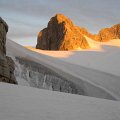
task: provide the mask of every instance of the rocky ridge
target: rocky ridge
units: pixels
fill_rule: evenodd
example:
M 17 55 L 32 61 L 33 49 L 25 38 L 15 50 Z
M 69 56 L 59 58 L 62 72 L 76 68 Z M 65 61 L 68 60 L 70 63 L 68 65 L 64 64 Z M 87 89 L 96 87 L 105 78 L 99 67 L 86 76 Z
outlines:
M 14 70 L 15 68 L 14 63 L 12 59 L 10 57 L 6 56 L 6 45 L 5 47 L 6 41 L 6 35 L 8 31 L 8 26 L 6 22 L 0 17 L 0 82 L 5 82 L 10 83 L 17 84 L 16 80 L 14 76 Z
M 54 17 L 52 17 L 48 24 L 47 28 L 46 28 L 39 32 L 38 37 L 36 48 L 46 50 L 74 50 L 80 48 L 85 49 L 90 47 L 86 39 L 85 38 L 80 32 L 79 28 L 73 24 L 73 23 L 70 19 L 65 16 L 61 14 L 58 14 Z
M 117 24 L 115 25 L 110 28 L 105 28 L 101 30 L 100 31 L 98 34 L 98 41 L 99 41 L 103 42 L 108 41 L 112 39 L 120 39 L 120 24 Z
M 93 34 L 89 32 L 86 28 L 81 28 L 77 26 L 75 26 L 71 20 L 62 14 L 56 14 L 56 16 L 52 17 L 49 22 L 47 28 L 44 29 L 40 31 L 38 35 L 36 48 L 38 49 L 49 50 L 73 50 L 82 49 L 86 49 L 90 48 L 90 46 L 87 41 L 85 37 L 87 36 L 88 37 L 96 41 L 103 42 L 110 41 L 108 40 L 115 39 L 120 39 L 120 24 L 114 25 L 113 27 L 109 28 L 105 28 L 101 30 L 100 30 L 98 34 Z

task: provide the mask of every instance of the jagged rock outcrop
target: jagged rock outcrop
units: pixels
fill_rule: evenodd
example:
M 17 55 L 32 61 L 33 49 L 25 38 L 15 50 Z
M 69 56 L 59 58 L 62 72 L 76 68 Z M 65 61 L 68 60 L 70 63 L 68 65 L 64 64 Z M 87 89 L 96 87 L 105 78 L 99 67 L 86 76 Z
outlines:
M 105 28 L 101 30 L 100 31 L 98 34 L 98 39 L 96 40 L 103 42 L 108 41 L 112 39 L 120 39 L 120 24 L 116 24 L 118 25 L 115 25 L 110 28 Z
M 14 69 L 15 69 L 13 60 L 9 57 L 7 56 L 6 55 L 6 46 L 5 48 L 6 40 L 6 34 L 8 31 L 8 26 L 5 21 L 1 18 L 0 19 L 0 82 L 5 82 L 10 83 L 17 84 L 17 83 L 14 76 Z
M 90 47 L 87 41 L 84 36 L 80 33 L 80 31 L 79 27 L 75 26 L 74 25 L 70 19 L 61 14 L 58 14 L 54 17 L 52 17 L 48 24 L 47 28 L 46 28 L 39 32 L 38 37 L 36 48 L 46 50 L 74 50 L 80 48 L 85 49 Z
M 87 31 L 87 29 L 83 28 L 81 28 L 79 29 L 81 34 L 90 38 L 94 40 L 102 42 L 106 42 L 113 39 L 120 39 L 120 24 L 117 24 L 115 25 L 110 28 L 104 28 L 100 30 L 98 34 L 93 34 Z
M 114 39 L 120 39 L 120 24 L 114 25 L 113 27 L 109 28 L 105 28 L 101 30 L 100 30 L 98 34 L 93 34 L 89 32 L 88 31 L 86 28 L 81 28 L 77 26 L 74 25 L 70 19 L 61 14 L 56 14 L 56 16 L 52 17 L 48 24 L 47 28 L 46 28 L 39 32 L 37 42 L 36 48 L 38 49 L 49 50 L 75 50 L 80 48 L 85 49 L 91 48 L 90 47 L 87 40 L 86 41 L 86 37 L 88 37 L 96 41 L 103 42 L 105 42 Z

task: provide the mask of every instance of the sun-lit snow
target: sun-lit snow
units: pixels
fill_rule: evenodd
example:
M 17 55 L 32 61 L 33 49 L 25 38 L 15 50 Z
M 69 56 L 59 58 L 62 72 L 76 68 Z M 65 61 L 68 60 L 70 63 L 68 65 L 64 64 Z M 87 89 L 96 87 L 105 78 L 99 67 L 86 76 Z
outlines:
M 42 54 L 53 57 L 58 58 L 61 60 L 74 64 L 80 65 L 85 67 L 94 69 L 102 71 L 113 74 L 119 76 L 120 76 L 120 63 L 119 65 L 120 57 L 120 39 L 115 39 L 108 42 L 97 42 L 89 38 L 87 38 L 87 39 L 89 43 L 92 48 L 91 49 L 72 51 L 51 51 L 35 49 L 35 48 L 28 46 L 30 47 L 26 47 L 31 50 L 39 53 Z

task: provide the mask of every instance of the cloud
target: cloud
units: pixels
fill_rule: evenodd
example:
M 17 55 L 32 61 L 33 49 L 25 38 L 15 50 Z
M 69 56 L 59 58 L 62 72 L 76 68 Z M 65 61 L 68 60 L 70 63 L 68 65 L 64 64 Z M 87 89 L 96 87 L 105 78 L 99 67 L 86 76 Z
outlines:
M 79 26 L 86 27 L 92 32 L 96 32 L 100 29 L 104 27 L 108 27 L 113 25 L 114 24 L 120 23 L 120 17 L 119 10 L 120 0 L 72 0 L 24 0 L 0 0 L 0 15 L 6 20 L 10 27 L 10 30 L 8 36 L 19 36 L 17 37 L 23 36 L 21 37 L 28 36 L 34 36 L 42 29 L 47 26 L 49 19 L 57 13 L 62 13 L 72 19 L 75 24 Z

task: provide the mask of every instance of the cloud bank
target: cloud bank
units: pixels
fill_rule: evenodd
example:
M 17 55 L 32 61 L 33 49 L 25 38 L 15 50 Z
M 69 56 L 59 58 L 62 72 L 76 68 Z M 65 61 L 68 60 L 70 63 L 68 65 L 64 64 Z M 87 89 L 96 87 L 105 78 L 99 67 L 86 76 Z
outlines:
M 108 27 L 114 24 L 120 23 L 120 15 L 119 13 L 120 9 L 119 4 L 120 6 L 120 0 L 73 0 L 46 0 L 0 0 L 0 16 L 4 18 L 9 25 L 10 31 L 9 29 L 8 37 L 14 39 L 28 37 L 36 37 L 38 32 L 42 29 L 47 26 L 49 19 L 57 13 L 62 13 L 69 17 L 76 25 L 83 27 L 87 27 L 90 31 L 95 33 L 96 32 L 100 29 L 104 27 Z

